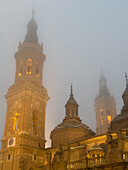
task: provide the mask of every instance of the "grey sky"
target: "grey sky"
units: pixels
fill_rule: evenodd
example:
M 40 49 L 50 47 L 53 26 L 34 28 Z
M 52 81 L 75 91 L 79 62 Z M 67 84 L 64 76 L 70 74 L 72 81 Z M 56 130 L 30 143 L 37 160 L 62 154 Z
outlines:
M 50 99 L 47 104 L 46 123 L 46 136 L 49 144 L 50 131 L 63 120 L 65 113 L 65 109 L 64 107 L 69 97 L 71 81 L 73 84 L 73 91 L 75 98 L 79 105 L 79 114 L 83 122 L 89 126 L 94 130 L 96 126 L 95 121 L 94 100 L 99 90 L 99 80 L 101 72 L 101 66 L 107 81 L 108 89 L 115 98 L 117 106 L 117 113 L 119 113 L 122 106 L 122 101 L 121 96 L 125 88 L 125 82 L 124 73 L 128 71 L 128 0 L 26 0 L 0 0 L 0 60 L 1 58 L 0 67 L 0 77 L 1 81 L 0 86 L 0 138 L 2 138 L 6 113 L 6 101 L 4 97 L 10 85 L 13 84 L 15 76 L 15 65 L 14 54 L 18 48 L 19 41 L 24 41 L 25 33 L 26 35 L 27 24 L 31 18 L 33 6 L 35 10 L 35 16 L 38 26 L 38 33 L 39 41 L 44 43 L 44 52 L 47 57 L 44 65 L 43 78 L 43 85 L 47 88 Z

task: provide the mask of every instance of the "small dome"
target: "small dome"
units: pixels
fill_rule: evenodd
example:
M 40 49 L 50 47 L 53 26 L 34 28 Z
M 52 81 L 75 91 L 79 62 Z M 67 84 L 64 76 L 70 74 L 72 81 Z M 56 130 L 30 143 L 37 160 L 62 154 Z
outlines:
M 96 150 L 95 151 L 99 150 L 100 151 L 104 151 L 96 142 L 93 146 L 88 152 L 92 151 Z

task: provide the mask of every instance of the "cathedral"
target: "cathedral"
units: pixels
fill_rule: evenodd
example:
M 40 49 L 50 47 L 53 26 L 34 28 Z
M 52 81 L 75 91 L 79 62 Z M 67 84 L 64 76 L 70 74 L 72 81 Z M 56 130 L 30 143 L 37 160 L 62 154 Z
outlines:
M 84 124 L 79 116 L 79 105 L 75 99 L 72 84 L 68 100 L 65 105 L 65 117 L 51 132 L 50 138 L 51 140 L 51 147 L 45 148 L 46 139 L 45 138 L 45 111 L 49 97 L 46 88 L 42 85 L 43 70 L 43 66 L 47 56 L 43 52 L 43 44 L 39 44 L 38 40 L 37 31 L 38 27 L 33 15 L 27 26 L 27 33 L 24 42 L 19 44 L 18 50 L 15 55 L 16 65 L 15 80 L 13 85 L 8 90 L 7 95 L 6 93 L 7 107 L 6 118 L 3 138 L 1 139 L 0 162 L 0 170 L 97 170 L 95 169 L 103 170 L 123 170 L 128 169 L 128 80 L 126 74 L 126 88 L 122 96 L 124 104 L 120 114 L 116 116 L 116 106 L 114 98 L 108 91 L 106 79 L 102 73 L 99 81 L 100 85 L 99 92 L 95 99 L 96 125 L 96 133 L 91 129 L 85 124 Z

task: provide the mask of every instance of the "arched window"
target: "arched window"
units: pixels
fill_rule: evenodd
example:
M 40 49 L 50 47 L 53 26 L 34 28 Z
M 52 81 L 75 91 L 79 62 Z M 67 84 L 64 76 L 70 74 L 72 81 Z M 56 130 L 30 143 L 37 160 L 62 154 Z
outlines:
M 22 75 L 22 71 L 23 67 L 22 69 L 23 65 L 23 62 L 21 60 L 20 64 L 19 75 L 20 78 Z
M 70 114 L 70 110 L 68 108 L 67 112 L 68 118 Z
M 107 109 L 107 114 L 108 124 L 112 123 L 111 122 L 111 118 L 110 109 Z
M 74 117 L 74 109 L 72 109 L 72 117 Z
M 18 113 L 15 113 L 14 119 L 13 128 L 14 131 L 17 130 L 18 126 Z
M 101 125 L 105 124 L 104 123 L 103 110 L 104 109 L 100 109 L 100 113 Z
M 36 62 L 36 77 L 39 77 L 39 64 L 40 63 Z
M 27 69 L 26 67 L 26 74 L 31 74 L 32 70 L 32 60 L 30 59 L 28 59 L 26 65 Z

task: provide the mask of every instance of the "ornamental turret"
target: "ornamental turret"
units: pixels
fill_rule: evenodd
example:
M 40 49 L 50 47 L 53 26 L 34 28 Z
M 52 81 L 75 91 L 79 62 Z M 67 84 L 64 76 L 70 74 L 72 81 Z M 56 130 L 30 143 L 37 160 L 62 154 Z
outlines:
M 89 137 L 94 136 L 95 134 L 88 126 L 83 123 L 79 117 L 78 113 L 78 109 L 79 105 L 78 104 L 75 100 L 73 95 L 73 91 L 72 86 L 71 84 L 71 91 L 69 99 L 66 104 L 65 107 L 66 115 L 65 113 L 65 118 L 64 118 L 62 123 L 58 124 L 53 130 L 50 137 L 52 141 L 52 145 L 53 147 L 61 145 L 65 145 L 71 142 L 75 141 L 79 139 L 83 139 Z
M 71 91 L 69 99 L 66 104 L 65 107 L 66 115 L 65 116 L 65 120 L 69 119 L 73 119 L 80 120 L 79 116 L 78 115 L 78 109 L 79 105 L 78 104 L 75 100 L 73 94 L 73 87 L 71 84 Z

